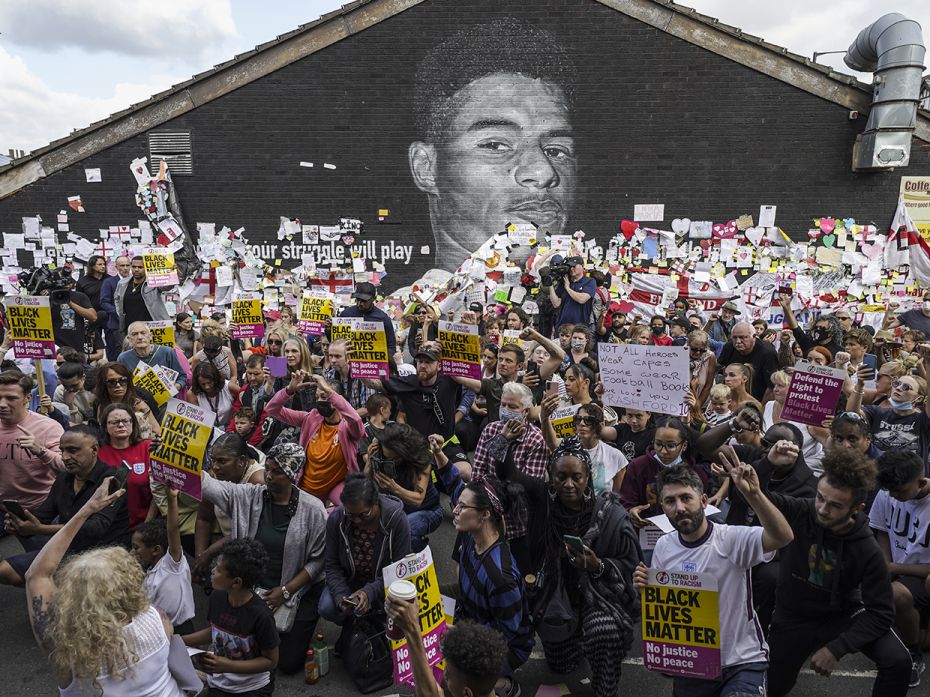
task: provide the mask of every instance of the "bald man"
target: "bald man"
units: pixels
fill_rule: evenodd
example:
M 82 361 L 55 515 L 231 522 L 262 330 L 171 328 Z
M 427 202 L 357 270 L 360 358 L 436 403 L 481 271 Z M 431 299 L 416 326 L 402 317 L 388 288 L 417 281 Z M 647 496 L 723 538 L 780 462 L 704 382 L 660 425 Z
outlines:
M 126 366 L 130 371 L 134 371 L 140 362 L 144 362 L 150 366 L 164 366 L 179 373 L 175 384 L 179 391 L 187 384 L 187 375 L 174 350 L 165 346 L 157 346 L 152 344 L 152 334 L 144 322 L 134 322 L 129 325 L 127 335 L 131 348 L 121 353 L 118 358 L 118 362 Z
M 752 325 L 747 322 L 738 322 L 732 328 L 729 341 L 724 345 L 717 364 L 723 369 L 727 366 L 734 363 L 742 363 L 752 366 L 753 376 L 750 392 L 754 398 L 763 403 L 769 399 L 769 391 L 772 386 L 771 375 L 780 369 L 776 348 L 767 342 L 757 340 Z

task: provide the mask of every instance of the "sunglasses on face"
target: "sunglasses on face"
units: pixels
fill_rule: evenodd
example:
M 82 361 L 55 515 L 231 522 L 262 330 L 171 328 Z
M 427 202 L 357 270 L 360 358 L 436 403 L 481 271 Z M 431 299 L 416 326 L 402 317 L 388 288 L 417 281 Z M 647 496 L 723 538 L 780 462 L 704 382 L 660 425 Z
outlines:
M 703 353 L 707 351 L 707 347 L 689 347 L 690 352 L 695 353 Z
M 598 425 L 600 423 L 596 417 L 588 415 L 577 415 L 573 417 L 574 424 L 581 424 L 583 423 L 592 426 Z
M 865 419 L 860 413 L 847 411 L 840 414 L 836 419 L 837 422 L 843 420 L 857 423 L 861 423 L 865 422 Z
M 129 384 L 129 379 L 124 377 L 113 379 L 106 379 L 106 385 L 110 387 L 124 386 Z
M 892 388 L 900 390 L 904 392 L 909 392 L 915 389 L 911 385 L 900 380 L 897 380 L 892 383 Z

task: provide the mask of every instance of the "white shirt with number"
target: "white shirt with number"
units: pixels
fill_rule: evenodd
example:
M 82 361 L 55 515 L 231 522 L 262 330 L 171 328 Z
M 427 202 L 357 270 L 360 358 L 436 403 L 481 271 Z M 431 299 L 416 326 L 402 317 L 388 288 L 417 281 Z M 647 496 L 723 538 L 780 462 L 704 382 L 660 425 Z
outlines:
M 692 544 L 683 542 L 677 532 L 670 532 L 657 540 L 650 568 L 690 573 L 706 573 L 717 578 L 720 615 L 721 664 L 723 668 L 735 665 L 768 661 L 768 647 L 752 603 L 751 568 L 764 561 L 772 561 L 775 552 L 765 553 L 762 544 L 763 528 L 714 524 L 708 521 L 709 529 L 707 535 L 701 540 Z
M 926 495 L 922 498 L 902 502 L 890 496 L 887 490 L 882 489 L 878 492 L 869 513 L 870 527 L 888 533 L 892 562 L 898 564 L 925 564 L 930 563 L 930 502 L 930 495 Z

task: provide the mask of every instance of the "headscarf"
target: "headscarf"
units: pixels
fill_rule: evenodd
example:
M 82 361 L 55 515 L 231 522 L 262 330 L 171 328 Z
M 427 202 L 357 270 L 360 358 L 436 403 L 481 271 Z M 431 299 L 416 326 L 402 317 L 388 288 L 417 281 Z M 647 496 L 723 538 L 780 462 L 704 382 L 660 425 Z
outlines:
M 302 447 L 295 443 L 282 443 L 273 446 L 267 453 L 267 459 L 273 459 L 277 463 L 279 467 L 288 477 L 291 481 L 295 481 L 299 472 L 303 469 L 306 463 L 306 454 Z

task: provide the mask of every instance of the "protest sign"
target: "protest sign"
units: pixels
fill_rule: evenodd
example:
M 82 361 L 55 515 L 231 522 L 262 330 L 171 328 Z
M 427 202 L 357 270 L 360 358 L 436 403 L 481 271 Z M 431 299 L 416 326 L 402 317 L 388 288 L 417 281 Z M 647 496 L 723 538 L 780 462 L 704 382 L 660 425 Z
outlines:
M 333 313 L 334 294 L 322 289 L 312 289 L 303 292 L 298 322 L 298 330 L 305 335 L 320 336 L 325 332 L 327 321 L 331 320 Z
M 426 547 L 423 551 L 405 556 L 402 560 L 383 568 L 383 578 L 386 591 L 392 582 L 399 580 L 405 580 L 413 583 L 417 590 L 416 604 L 419 610 L 420 627 L 427 658 L 433 669 L 437 681 L 441 683 L 445 665 L 440 648 L 440 640 L 447 628 L 444 608 L 430 547 Z M 398 641 L 391 640 L 394 662 L 393 674 L 395 683 L 414 687 L 413 671 L 406 640 L 402 639 Z
M 152 343 L 155 345 L 167 346 L 173 349 L 175 345 L 175 337 L 174 322 L 171 320 L 164 320 L 160 321 L 154 321 L 144 322 L 152 334 Z
M 642 616 L 643 660 L 645 668 L 666 674 L 707 679 L 714 679 L 721 674 L 720 622 L 718 608 L 718 590 L 716 578 L 705 573 L 692 573 L 654 569 L 648 569 L 648 585 L 642 590 Z
M 781 414 L 781 419 L 817 426 L 821 426 L 824 419 L 833 416 L 847 375 L 844 369 L 816 365 L 806 361 L 798 361 L 795 366 L 788 392 Z
M 4 303 L 15 357 L 19 359 L 46 358 L 54 358 L 57 353 L 54 339 L 49 298 L 44 296 L 17 296 L 8 297 Z
M 144 251 L 143 260 L 148 287 L 159 287 L 177 285 L 179 281 L 173 253 L 168 253 L 156 248 L 151 248 Z
M 262 306 L 261 293 L 245 293 L 239 298 L 232 301 L 231 327 L 233 339 L 264 337 L 264 319 L 262 313 Z
M 333 317 L 330 333 L 331 335 L 331 341 L 343 340 L 350 344 L 353 339 L 353 334 L 357 325 L 362 322 L 361 318 L 355 318 Z
M 440 321 L 438 337 L 442 348 L 442 355 L 441 372 L 450 376 L 462 376 L 480 380 L 482 375 L 481 360 L 481 346 L 477 326 Z
M 176 392 L 173 380 L 168 379 L 172 372 L 177 379 L 177 372 L 169 369 L 170 373 L 166 375 L 156 367 L 150 366 L 141 360 L 133 373 L 133 388 L 141 389 L 149 392 L 158 406 L 163 406 Z
M 358 321 L 355 325 L 352 332 L 350 361 L 350 376 L 356 378 L 387 379 L 389 375 L 387 340 L 384 325 L 379 322 Z
M 508 344 L 513 344 L 518 346 L 521 348 L 525 348 L 525 344 L 524 340 L 520 338 L 522 332 L 519 330 L 515 330 L 505 329 L 502 334 L 501 346 Z
M 689 354 L 686 347 L 666 347 L 646 345 L 600 343 L 597 347 L 601 381 L 604 387 L 603 404 L 678 416 L 684 416 L 688 409 L 684 399 L 690 380 Z
M 159 445 L 150 451 L 152 479 L 185 493 L 198 500 L 202 500 L 202 465 L 212 432 L 215 415 L 199 407 L 177 399 L 170 399 L 161 426 Z
M 550 421 L 556 434 L 560 438 L 566 438 L 576 434 L 576 430 L 574 422 L 574 417 L 581 405 L 568 405 L 570 406 L 561 407 L 555 410 L 550 417 Z

